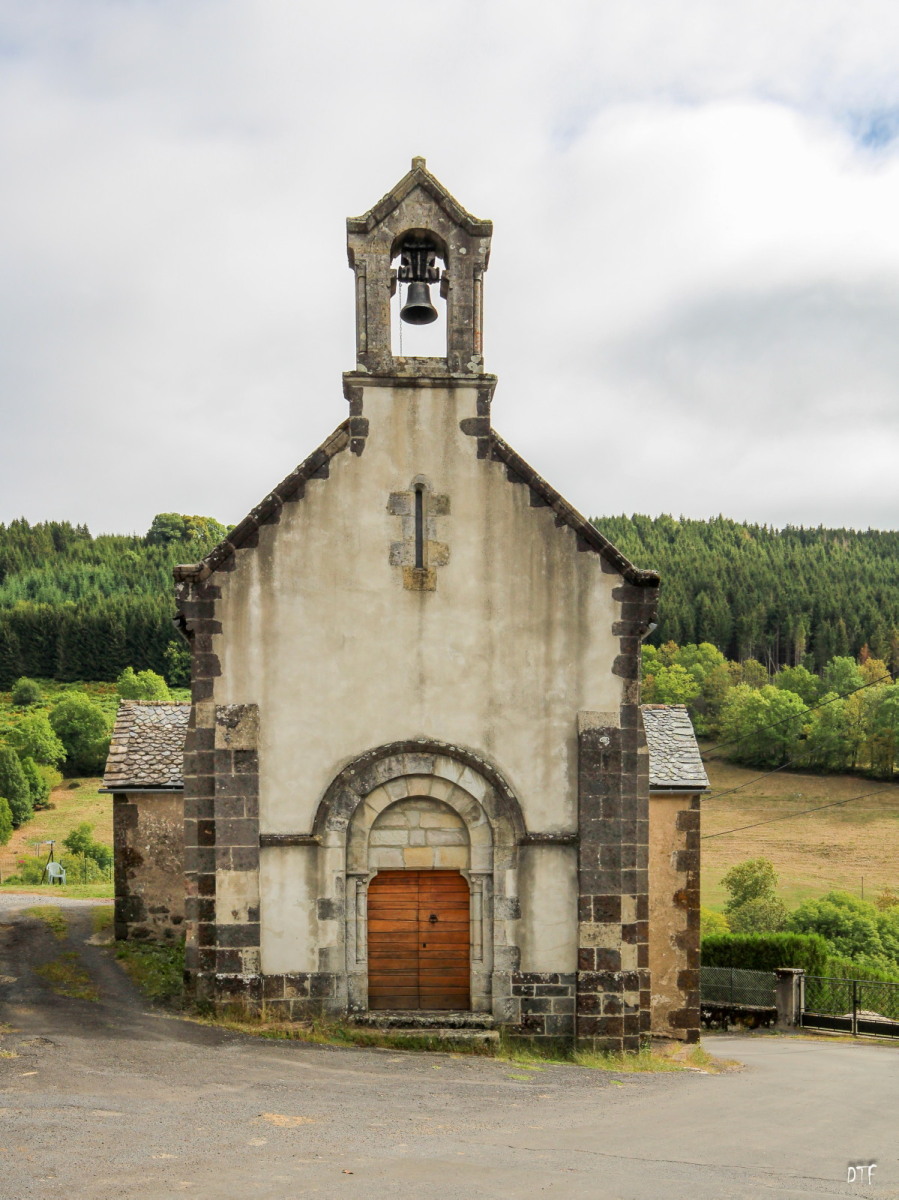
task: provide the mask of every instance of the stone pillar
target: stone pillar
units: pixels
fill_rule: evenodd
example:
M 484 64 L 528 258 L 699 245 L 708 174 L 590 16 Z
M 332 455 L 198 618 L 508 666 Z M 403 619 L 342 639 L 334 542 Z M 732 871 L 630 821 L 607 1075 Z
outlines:
M 184 750 L 184 866 L 186 891 L 185 908 L 185 973 L 188 984 L 196 999 L 212 999 L 216 964 L 215 938 L 216 882 L 214 801 L 215 793 L 215 767 L 214 763 L 215 715 L 214 697 L 215 679 L 221 674 L 218 658 L 212 651 L 212 638 L 222 628 L 216 618 L 215 603 L 220 597 L 220 588 L 207 582 L 195 583 L 180 581 L 175 588 L 181 625 L 191 645 L 191 680 L 192 704 Z
M 214 800 L 216 883 L 215 944 L 216 999 L 227 1001 L 231 999 L 254 1003 L 260 1000 L 259 825 L 258 778 L 258 707 L 254 704 L 217 705 L 215 709 L 215 795 Z
M 650 1027 L 650 1002 L 648 924 L 648 758 L 638 704 L 631 703 L 612 713 L 582 712 L 578 714 L 579 792 L 579 918 L 576 1037 L 579 1046 L 591 1050 L 637 1050 Z
M 777 1011 L 777 1027 L 782 1029 L 791 1028 L 800 1024 L 804 975 L 804 970 L 797 968 L 778 968 L 775 972 L 776 977 L 775 992 Z

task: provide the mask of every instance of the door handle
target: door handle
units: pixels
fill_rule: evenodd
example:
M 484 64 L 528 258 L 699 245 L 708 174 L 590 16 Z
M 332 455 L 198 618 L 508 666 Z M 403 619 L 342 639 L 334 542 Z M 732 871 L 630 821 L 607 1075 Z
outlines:
M 438 921 L 438 917 L 436 913 L 431 913 L 428 919 L 431 924 L 436 924 Z

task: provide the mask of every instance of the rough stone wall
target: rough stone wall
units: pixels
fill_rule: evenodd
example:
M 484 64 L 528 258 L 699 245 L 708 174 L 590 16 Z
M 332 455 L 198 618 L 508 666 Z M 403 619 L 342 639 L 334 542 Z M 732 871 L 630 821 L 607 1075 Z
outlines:
M 165 941 L 181 936 L 184 931 L 185 899 L 183 824 L 184 803 L 180 793 L 131 793 L 116 793 L 113 798 L 113 833 L 115 849 L 115 935 L 117 939 L 139 939 Z
M 652 1034 L 694 1042 L 700 1037 L 699 962 L 700 945 L 699 926 L 700 795 L 654 796 L 650 798 L 649 813 L 650 852 L 649 899 L 650 927 L 649 959 L 652 981 Z
M 579 763 L 579 932 L 577 990 L 577 1040 L 584 1048 L 594 1050 L 636 1050 L 650 1030 L 649 920 L 649 785 L 648 754 L 639 706 L 640 639 L 653 617 L 658 590 L 625 584 L 615 589 L 614 595 L 621 603 L 621 616 L 614 626 L 621 643 L 612 670 L 625 681 L 621 706 L 615 710 L 578 713 Z
M 524 972 L 513 972 L 511 983 L 512 1000 L 507 1024 L 515 1034 L 535 1040 L 554 1039 L 570 1041 L 575 1032 L 576 973 Z

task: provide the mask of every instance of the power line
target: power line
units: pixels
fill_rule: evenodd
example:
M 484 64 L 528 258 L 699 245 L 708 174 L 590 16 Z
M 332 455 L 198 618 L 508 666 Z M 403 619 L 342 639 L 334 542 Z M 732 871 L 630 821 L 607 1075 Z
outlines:
M 832 807 L 845 805 L 882 792 L 885 787 L 881 787 L 841 801 L 833 802 L 798 812 L 772 818 L 744 826 L 711 834 L 703 835 L 701 840 L 706 840 L 717 837 L 754 828 L 776 822 L 790 819 Z
M 704 797 L 702 802 L 703 806 L 710 801 L 732 794 L 764 779 L 773 774 L 783 770 L 788 767 L 794 764 L 797 760 L 791 759 L 781 765 L 752 778 L 746 782 L 733 788 L 720 792 L 709 795 Z
M 794 714 L 775 722 L 771 722 L 761 726 L 740 737 L 716 744 L 708 749 L 702 757 L 702 762 L 713 761 L 705 757 L 716 750 L 725 746 L 733 745 L 756 735 L 763 730 L 776 728 L 780 725 L 790 723 L 811 712 L 848 697 L 887 680 L 892 681 L 892 676 L 888 673 L 845 693 L 836 695 L 815 705 L 807 706 L 803 712 Z

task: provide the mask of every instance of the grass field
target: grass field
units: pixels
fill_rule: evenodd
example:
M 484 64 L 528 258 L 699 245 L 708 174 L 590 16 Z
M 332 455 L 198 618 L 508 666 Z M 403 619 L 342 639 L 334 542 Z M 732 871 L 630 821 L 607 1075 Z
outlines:
M 74 827 L 86 820 L 94 826 L 93 836 L 95 840 L 112 846 L 112 796 L 99 794 L 101 780 L 97 778 L 69 779 L 51 793 L 52 809 L 38 811 L 33 819 L 14 832 L 10 841 L 5 847 L 0 847 L 0 881 L 15 872 L 15 861 L 25 855 L 46 856 L 49 847 L 43 846 L 37 851 L 36 843 L 52 839 L 56 841 L 56 854 L 62 852 L 61 842 Z M 54 894 L 78 896 L 112 895 L 112 884 L 92 884 L 53 889 Z
M 702 904 L 719 909 L 727 897 L 719 881 L 731 866 L 748 858 L 763 856 L 773 863 L 780 877 L 780 894 L 789 907 L 838 887 L 871 900 L 884 886 L 899 888 L 899 785 L 881 783 L 861 776 L 825 776 L 782 771 L 759 779 L 762 772 L 718 761 L 707 764 L 712 790 L 702 803 Z M 707 836 L 844 800 L 873 790 L 875 794 L 859 801 L 717 837 Z M 742 790 L 716 800 L 716 794 L 738 787 Z
M 837 887 L 861 895 L 870 898 L 887 885 L 899 891 L 899 787 L 856 776 L 827 776 L 781 772 L 761 777 L 762 772 L 717 761 L 708 764 L 712 789 L 702 808 L 702 903 L 720 909 L 726 897 L 720 881 L 730 866 L 747 858 L 762 856 L 771 859 L 780 877 L 780 893 L 789 907 Z M 16 858 L 35 853 L 35 843 L 54 838 L 58 844 L 82 820 L 93 824 L 95 840 L 112 845 L 112 796 L 99 794 L 100 779 L 66 780 L 50 797 L 56 808 L 39 812 L 0 849 L 0 881 L 14 872 Z M 717 837 L 708 836 L 871 792 L 875 794 L 853 803 Z M 95 884 L 58 889 L 59 895 L 90 896 L 112 895 L 112 884 Z M 716 799 L 716 795 L 734 788 L 740 791 Z

